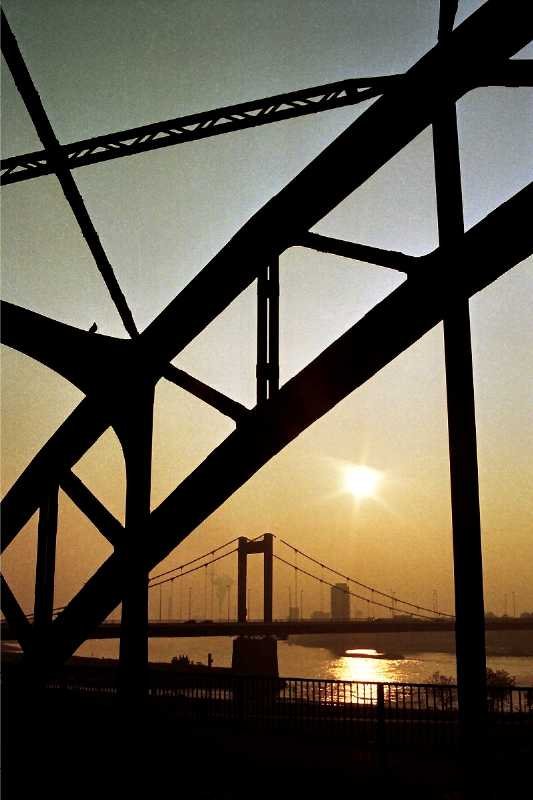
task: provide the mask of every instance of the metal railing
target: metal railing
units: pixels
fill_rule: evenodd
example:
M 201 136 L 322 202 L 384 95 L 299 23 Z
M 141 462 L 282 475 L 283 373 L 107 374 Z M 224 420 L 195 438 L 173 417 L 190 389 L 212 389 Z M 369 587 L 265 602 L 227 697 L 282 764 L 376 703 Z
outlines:
M 457 738 L 457 710 L 456 687 L 377 683 L 315 679 L 232 676 L 222 680 L 203 675 L 192 678 L 185 676 L 181 678 L 181 685 L 152 687 L 151 693 L 154 698 L 165 698 L 181 716 L 191 720 L 227 721 L 246 724 L 265 729 L 349 736 L 357 741 L 375 744 L 382 747 L 414 744 L 435 747 L 455 746 Z
M 349 736 L 358 741 L 385 747 L 415 746 L 433 748 L 455 747 L 458 741 L 458 710 L 457 689 L 456 685 L 385 683 L 298 678 L 282 678 L 238 675 L 214 671 L 190 673 L 177 671 L 173 674 L 166 671 L 152 673 L 149 694 L 152 702 L 156 707 L 181 719 L 214 725 L 236 724 L 265 729 Z M 489 690 L 487 705 L 487 729 L 490 735 L 497 738 L 504 729 L 506 737 L 512 729 L 519 735 L 533 735 L 533 687 L 494 687 Z M 49 689 L 62 689 L 86 694 L 115 695 L 118 689 L 110 685 L 85 685 L 73 675 L 48 683 Z

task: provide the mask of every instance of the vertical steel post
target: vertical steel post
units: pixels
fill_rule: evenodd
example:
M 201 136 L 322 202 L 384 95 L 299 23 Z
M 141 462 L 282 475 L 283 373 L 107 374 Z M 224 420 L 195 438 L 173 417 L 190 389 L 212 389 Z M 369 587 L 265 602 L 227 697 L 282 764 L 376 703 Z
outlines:
M 387 742 L 385 724 L 385 688 L 381 682 L 376 685 L 376 735 L 377 757 L 379 767 L 384 771 L 387 767 Z
M 277 255 L 269 265 L 261 270 L 258 276 L 257 289 L 257 360 L 256 369 L 257 391 L 257 400 L 258 404 L 272 397 L 279 390 L 279 258 Z
M 459 299 L 451 304 L 444 319 L 444 333 L 450 466 L 456 620 L 456 651 L 459 707 L 463 733 L 466 742 L 480 734 L 486 707 L 486 677 L 483 578 L 473 373 L 470 324 L 468 299 Z M 443 258 L 451 251 L 464 234 L 459 147 L 455 104 L 451 98 L 444 102 L 435 118 L 433 126 L 434 152 L 439 237 Z M 465 265 L 450 262 L 448 266 L 451 280 Z M 453 15 L 448 15 L 447 23 L 450 31 L 453 24 Z M 446 30 L 440 27 L 439 38 L 444 38 Z
M 279 389 L 279 258 L 277 255 L 269 265 L 268 280 L 269 314 L 268 315 L 268 397 L 272 398 Z
M 36 654 L 41 666 L 44 666 L 43 660 L 45 656 L 47 631 L 52 622 L 53 616 L 55 564 L 58 515 L 58 498 L 59 486 L 46 488 L 40 507 L 39 515 L 34 610 L 34 622 L 36 637 Z
M 147 687 L 148 651 L 148 576 L 145 553 L 145 535 L 150 512 L 152 445 L 154 386 L 151 381 L 139 384 L 133 384 L 131 390 L 131 401 L 128 407 L 121 409 L 121 417 L 117 429 L 124 453 L 127 483 L 126 490 L 125 535 L 120 550 L 122 566 L 122 610 L 120 644 L 120 683 L 122 692 L 126 695 L 143 695 Z
M 268 381 L 267 377 L 268 371 L 268 267 L 264 267 L 258 274 L 257 285 L 257 355 L 256 372 L 257 394 L 257 405 L 267 400 L 268 394 Z
M 439 20 L 438 37 L 439 41 L 452 32 L 455 18 L 458 7 L 458 0 L 441 0 L 439 11 Z
M 265 532 L 264 537 L 264 622 L 272 622 L 273 596 L 273 534 Z
M 243 623 L 247 621 L 247 609 L 246 605 L 247 589 L 247 541 L 246 537 L 239 537 L 238 542 L 238 601 L 237 605 L 238 611 L 238 622 Z

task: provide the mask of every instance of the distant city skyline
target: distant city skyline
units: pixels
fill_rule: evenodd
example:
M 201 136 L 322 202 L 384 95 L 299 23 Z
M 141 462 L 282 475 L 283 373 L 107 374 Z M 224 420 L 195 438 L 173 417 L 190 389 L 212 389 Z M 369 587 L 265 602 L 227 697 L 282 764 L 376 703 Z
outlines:
M 5 0 L 4 7 L 61 142 L 344 78 L 403 72 L 436 43 L 438 3 L 415 0 L 256 2 L 112 2 Z M 450 505 L 442 327 L 438 326 L 304 433 L 257 473 L 157 568 L 163 571 L 236 535 L 254 537 L 269 530 L 368 583 L 430 606 L 436 590 L 440 609 L 453 611 Z M 369 103 L 76 170 L 75 177 L 140 329 L 145 328 L 255 211 L 368 107 Z M 487 611 L 519 610 L 533 610 L 533 422 L 533 321 L 531 315 L 533 261 L 531 257 L 471 300 Z M 86 330 L 96 321 L 99 334 L 125 334 L 53 175 L 2 189 L 2 279 L 4 299 Z M 397 272 L 293 247 L 280 258 L 281 378 L 282 384 L 404 280 Z M 533 179 L 533 89 L 497 88 L 476 89 L 458 103 L 465 215 L 467 229 Z M 427 129 L 315 228 L 320 233 L 420 256 L 437 246 L 431 131 Z M 11 486 L 33 456 L 81 399 L 82 393 L 41 365 L 3 346 L 3 494 Z M 153 508 L 233 430 L 234 423 L 175 386 L 161 381 L 156 389 L 152 504 Z M 247 290 L 175 359 L 175 364 L 251 408 L 255 402 L 255 286 Z M 67 498 L 61 494 L 55 605 L 65 605 L 112 550 Z M 124 489 L 123 462 L 117 438 L 109 430 L 74 470 L 118 518 L 123 520 Z M 4 157 L 41 148 L 4 63 L 2 65 L 2 136 Z M 31 610 L 36 534 L 35 517 L 3 556 L 3 570 L 25 609 Z M 346 490 L 342 475 L 348 466 L 371 468 L 382 476 L 376 491 L 363 497 Z M 274 594 L 274 615 L 286 607 L 291 575 L 281 573 Z M 260 597 L 260 565 L 250 564 L 251 599 Z M 320 592 L 302 584 L 307 608 L 320 610 Z M 458 24 L 483 3 L 477 0 L 459 2 Z M 199 603 L 204 587 L 197 586 L 191 604 Z

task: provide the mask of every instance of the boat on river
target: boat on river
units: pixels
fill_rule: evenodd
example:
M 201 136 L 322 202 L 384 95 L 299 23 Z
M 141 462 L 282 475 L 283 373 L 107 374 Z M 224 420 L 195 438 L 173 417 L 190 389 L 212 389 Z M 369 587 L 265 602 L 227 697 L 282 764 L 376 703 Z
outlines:
M 352 658 L 376 659 L 395 660 L 400 660 L 404 658 L 403 654 L 388 652 L 381 652 L 374 649 L 351 649 L 345 651 L 345 656 Z

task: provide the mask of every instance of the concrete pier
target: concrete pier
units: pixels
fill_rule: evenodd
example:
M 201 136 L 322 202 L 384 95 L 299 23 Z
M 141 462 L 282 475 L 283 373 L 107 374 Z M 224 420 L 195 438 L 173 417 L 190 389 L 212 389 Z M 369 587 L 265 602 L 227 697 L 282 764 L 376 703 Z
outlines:
M 232 669 L 237 674 L 248 674 L 270 676 L 279 676 L 277 645 L 277 638 L 270 636 L 254 638 L 246 636 L 239 636 L 233 640 Z

